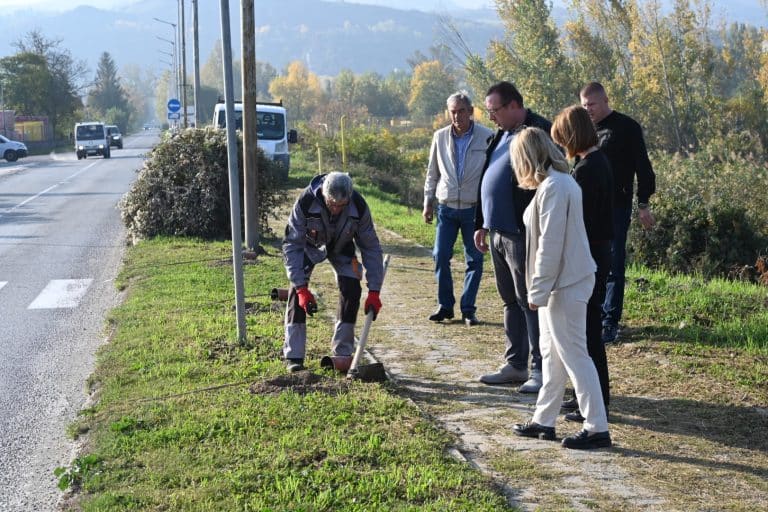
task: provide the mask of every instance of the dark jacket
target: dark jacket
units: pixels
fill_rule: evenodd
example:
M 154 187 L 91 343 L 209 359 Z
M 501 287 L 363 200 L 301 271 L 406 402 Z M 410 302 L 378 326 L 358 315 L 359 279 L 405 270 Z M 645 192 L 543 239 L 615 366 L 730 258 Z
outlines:
M 647 203 L 650 197 L 655 191 L 655 174 L 648 156 L 641 126 L 630 117 L 614 110 L 596 125 L 601 149 L 605 152 L 613 171 L 615 191 L 615 207 L 631 207 L 634 181 L 637 175 L 637 199 L 639 203 Z
M 614 187 L 612 171 L 609 163 L 603 151 L 599 149 L 578 160 L 571 173 L 582 190 L 584 221 L 588 239 L 591 244 L 606 243 L 614 238 L 612 209 L 614 200 Z
M 308 281 L 307 269 L 327 258 L 338 274 L 348 277 L 361 278 L 359 266 L 356 259 L 356 249 L 360 250 L 369 290 L 380 290 L 383 282 L 383 252 L 375 230 L 369 208 L 363 197 L 357 191 L 353 191 L 351 199 L 337 219 L 332 220 L 322 193 L 322 184 L 326 175 L 320 175 L 313 178 L 310 184 L 301 194 L 295 203 L 287 224 L 282 245 L 285 265 L 289 280 L 294 287 L 306 285 Z
M 535 190 L 525 190 L 517 186 L 516 177 L 510 165 L 510 178 L 514 184 L 514 190 L 512 199 L 515 210 L 515 216 L 518 226 L 523 230 L 523 213 L 535 194 Z M 543 129 L 549 136 L 552 123 L 545 118 L 527 109 L 526 117 L 522 126 L 518 128 L 527 127 L 537 127 Z M 489 165 L 491 156 L 505 131 L 499 128 L 486 151 L 486 158 L 483 170 L 483 177 Z M 478 198 L 475 210 L 475 230 L 483 228 L 484 220 L 482 209 L 482 196 L 481 192 L 482 186 L 478 188 Z M 482 185 L 482 176 L 480 182 Z

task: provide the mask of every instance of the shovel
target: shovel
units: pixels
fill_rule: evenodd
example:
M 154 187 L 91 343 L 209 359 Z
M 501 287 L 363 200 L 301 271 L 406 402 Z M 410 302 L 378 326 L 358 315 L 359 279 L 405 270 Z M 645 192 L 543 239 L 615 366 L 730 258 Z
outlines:
M 371 326 L 374 319 L 374 311 L 370 310 L 366 315 L 365 321 L 358 341 L 356 350 L 347 374 L 347 379 L 356 380 L 360 380 L 366 382 L 382 382 L 388 380 L 382 363 L 377 363 L 362 365 L 359 364 L 363 354 Z M 383 262 L 383 272 L 382 283 L 385 276 L 389 262 L 390 255 L 386 255 Z

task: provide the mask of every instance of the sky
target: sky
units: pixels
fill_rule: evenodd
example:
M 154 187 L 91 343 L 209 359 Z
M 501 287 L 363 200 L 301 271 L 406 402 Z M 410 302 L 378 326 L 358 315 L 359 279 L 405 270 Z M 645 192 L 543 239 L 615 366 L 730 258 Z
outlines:
M 0 14 L 5 15 L 10 11 L 22 9 L 31 9 L 57 12 L 73 9 L 81 4 L 105 9 L 127 9 L 141 1 L 146 4 L 147 0 L 76 0 L 72 1 L 52 0 L 0 0 Z M 494 8 L 495 0 L 330 0 L 332 1 L 363 4 L 377 5 L 402 9 L 413 9 L 442 12 L 455 8 L 474 9 L 485 7 Z M 747 6 L 749 11 L 766 13 L 766 8 L 761 8 L 761 0 L 713 0 L 716 12 L 724 11 L 731 17 L 739 18 L 739 10 Z M 172 11 L 178 5 L 177 0 L 153 0 L 160 6 L 164 5 Z M 764 13 L 761 19 L 739 20 L 758 25 L 768 26 L 768 15 Z M 239 9 L 240 0 L 229 0 L 230 9 Z M 555 6 L 567 6 L 567 0 L 551 0 Z M 185 0 L 186 5 L 190 5 L 190 0 Z M 669 4 L 672 0 L 661 0 Z M 256 5 L 258 9 L 258 0 Z

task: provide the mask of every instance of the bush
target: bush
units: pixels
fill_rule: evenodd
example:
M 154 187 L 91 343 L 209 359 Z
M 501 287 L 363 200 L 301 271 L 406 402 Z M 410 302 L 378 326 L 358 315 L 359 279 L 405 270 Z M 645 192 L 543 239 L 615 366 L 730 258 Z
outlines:
M 167 137 L 151 151 L 130 191 L 121 199 L 120 206 L 122 219 L 130 236 L 136 240 L 160 235 L 193 236 L 208 239 L 230 238 L 229 182 L 226 131 L 209 128 L 199 129 L 187 129 Z M 284 193 L 278 186 L 282 168 L 270 160 L 258 148 L 259 196 L 256 200 L 259 207 L 262 233 L 269 231 L 268 220 L 274 213 Z M 241 211 L 243 206 L 242 140 L 238 134 L 238 162 Z
M 734 265 L 752 264 L 758 255 L 768 250 L 768 195 L 764 191 L 768 178 L 768 166 L 754 155 L 729 149 L 734 140 L 724 140 L 704 146 L 698 153 L 687 155 L 654 154 L 653 160 L 657 178 L 657 192 L 652 199 L 652 208 L 658 224 L 650 231 L 642 230 L 635 221 L 630 234 L 630 247 L 634 260 L 654 268 L 663 268 L 671 271 L 700 273 L 706 276 L 726 276 Z

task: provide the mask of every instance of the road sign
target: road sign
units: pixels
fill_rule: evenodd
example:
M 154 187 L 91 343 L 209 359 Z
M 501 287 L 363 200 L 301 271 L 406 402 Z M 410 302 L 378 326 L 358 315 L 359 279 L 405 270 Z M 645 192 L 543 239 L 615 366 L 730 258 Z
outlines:
M 178 112 L 181 108 L 181 104 L 179 100 L 177 99 L 170 99 L 167 104 L 168 111 L 172 113 Z
M 181 116 L 181 113 L 179 112 L 168 112 L 167 115 L 168 119 L 171 120 L 179 120 Z

